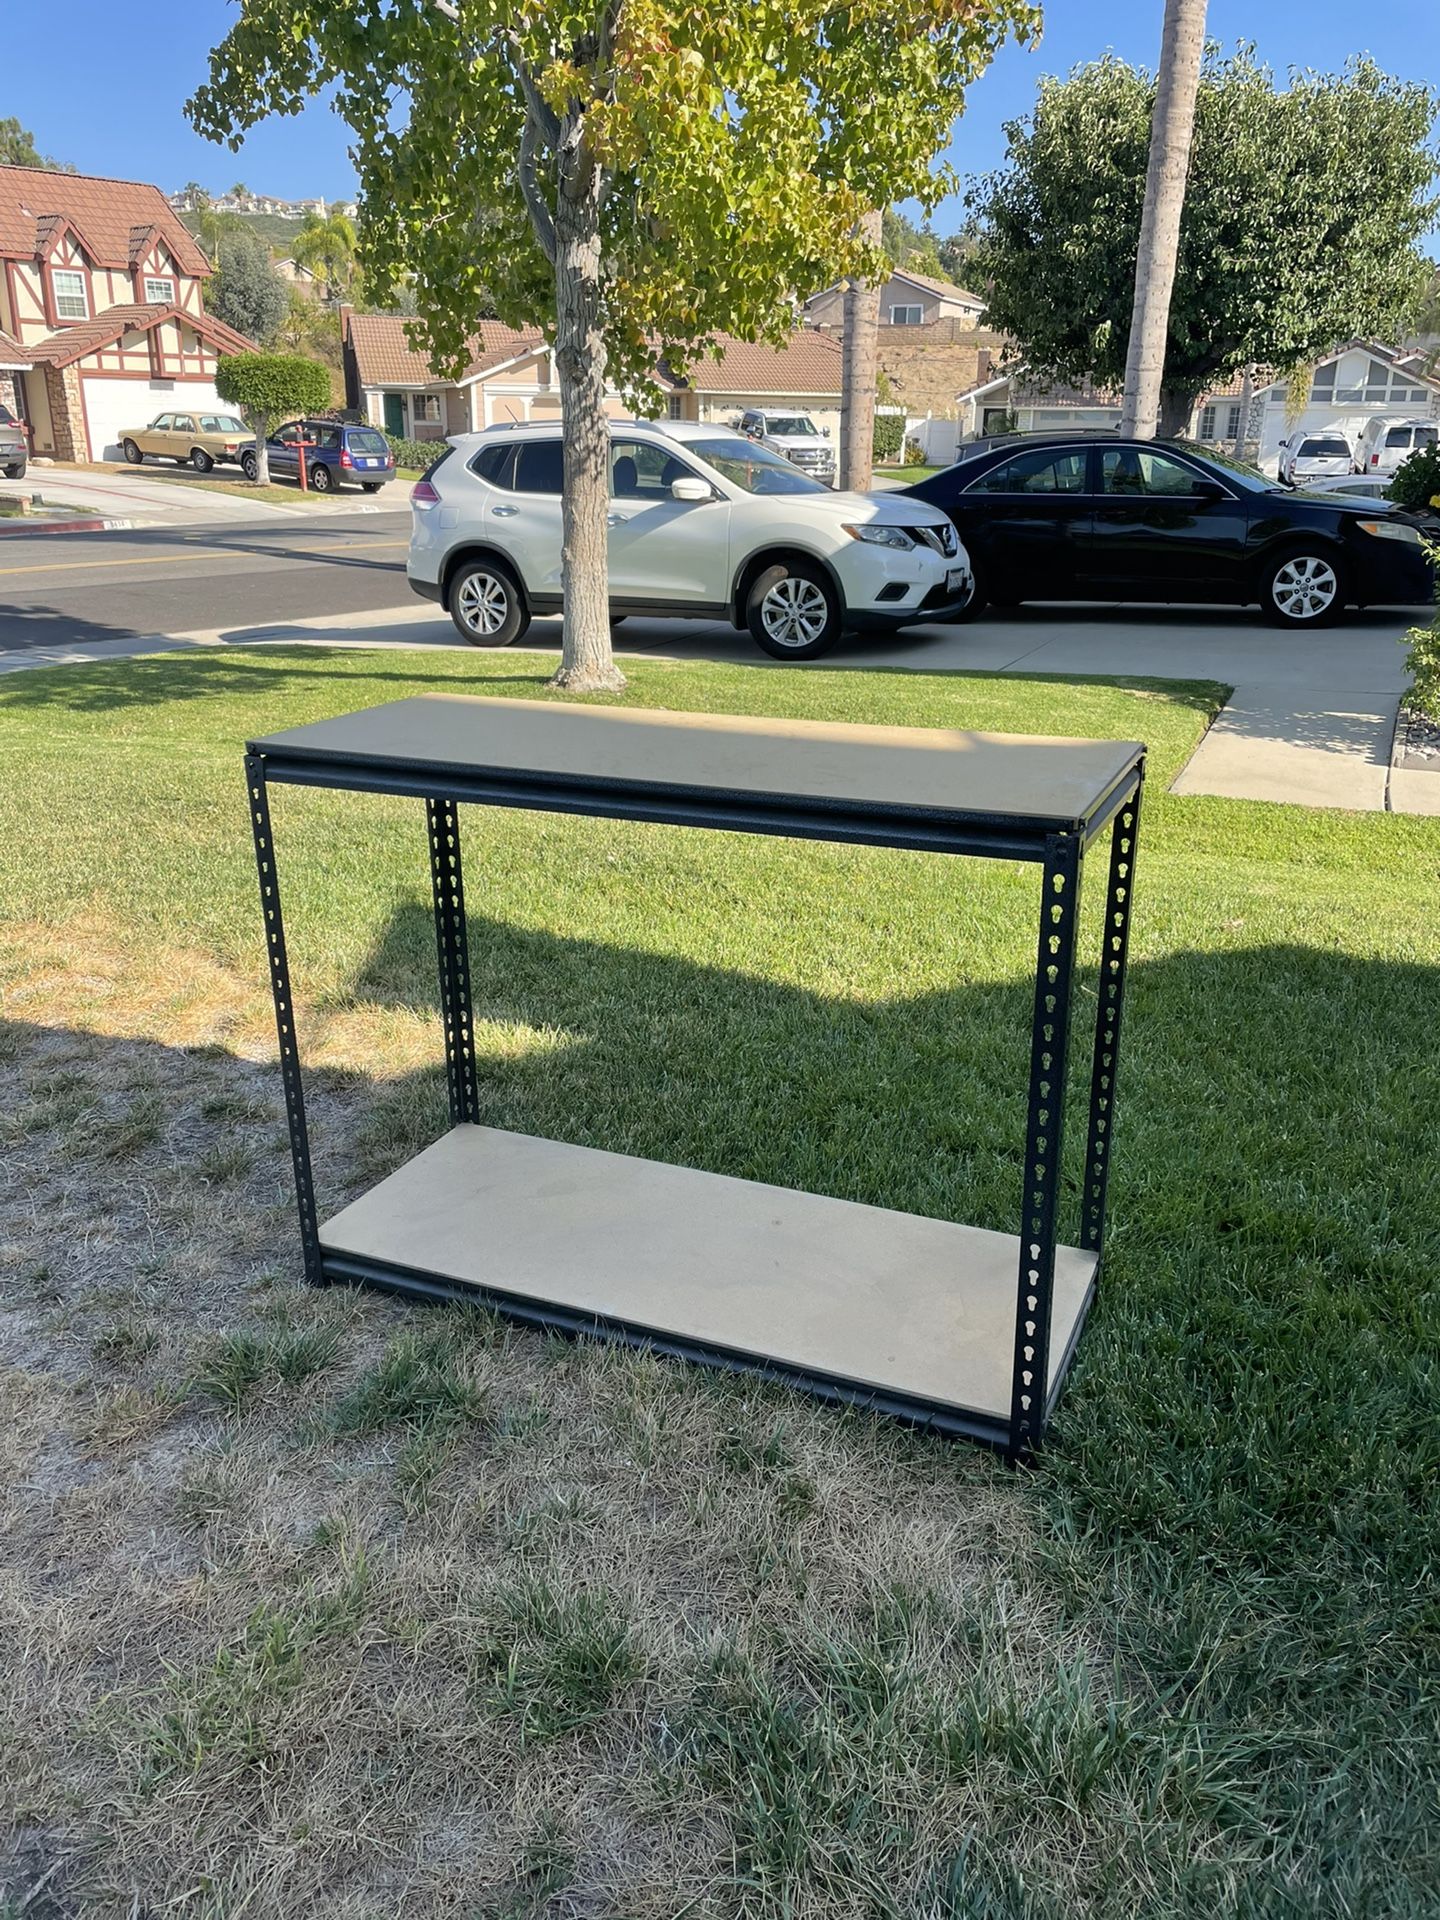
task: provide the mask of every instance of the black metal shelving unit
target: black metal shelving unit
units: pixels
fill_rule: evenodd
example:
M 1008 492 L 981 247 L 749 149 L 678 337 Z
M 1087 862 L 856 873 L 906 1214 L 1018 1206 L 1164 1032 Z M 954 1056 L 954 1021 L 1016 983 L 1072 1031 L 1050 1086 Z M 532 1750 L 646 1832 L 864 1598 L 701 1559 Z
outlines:
M 307 1280 L 374 1285 L 424 1300 L 478 1298 L 523 1322 L 638 1344 L 703 1364 L 754 1370 L 1027 1458 L 1043 1437 L 1096 1289 L 1103 1246 L 1144 757 L 1143 745 L 760 720 L 430 694 L 253 740 L 245 759 Z M 461 852 L 461 803 L 1026 861 L 1041 869 L 1019 1231 L 1004 1234 L 494 1130 L 480 1124 Z M 425 801 L 451 1124 L 444 1137 L 328 1220 L 317 1210 L 269 801 L 276 783 L 406 796 Z M 1109 829 L 1108 873 L 1077 1244 L 1059 1241 L 1062 1146 L 1084 854 Z

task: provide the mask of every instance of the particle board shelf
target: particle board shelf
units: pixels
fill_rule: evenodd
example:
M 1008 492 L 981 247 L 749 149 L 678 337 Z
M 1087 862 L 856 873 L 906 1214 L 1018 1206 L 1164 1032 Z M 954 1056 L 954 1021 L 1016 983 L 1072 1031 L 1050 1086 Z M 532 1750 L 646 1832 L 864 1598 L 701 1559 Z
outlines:
M 375 1269 L 410 1268 L 463 1292 L 477 1292 L 510 1309 L 537 1300 L 571 1326 L 684 1349 L 716 1349 L 790 1375 L 808 1372 L 856 1390 L 847 1397 L 903 1399 L 916 1417 L 944 1425 L 1004 1427 L 1009 1418 L 1018 1237 L 819 1195 L 468 1124 L 456 1127 L 319 1228 L 326 1263 L 361 1262 Z M 1049 1385 L 1055 1385 L 1088 1301 L 1098 1257 L 1070 1246 L 1056 1251 Z
M 1100 1278 L 1144 753 L 1143 745 L 679 713 L 429 694 L 265 736 L 248 744 L 246 769 L 307 1279 L 383 1285 L 418 1299 L 482 1297 L 520 1320 L 637 1343 L 713 1365 L 752 1368 L 1027 1457 L 1041 1441 Z M 480 1124 L 459 824 L 462 803 L 1031 861 L 1042 867 L 1033 935 L 1036 969 L 1016 1235 L 494 1130 Z M 425 800 L 451 1123 L 444 1137 L 323 1224 L 315 1193 L 269 800 L 275 783 L 412 796 Z M 1066 1082 L 1084 852 L 1108 825 L 1110 849 L 1076 1244 L 1060 1238 Z

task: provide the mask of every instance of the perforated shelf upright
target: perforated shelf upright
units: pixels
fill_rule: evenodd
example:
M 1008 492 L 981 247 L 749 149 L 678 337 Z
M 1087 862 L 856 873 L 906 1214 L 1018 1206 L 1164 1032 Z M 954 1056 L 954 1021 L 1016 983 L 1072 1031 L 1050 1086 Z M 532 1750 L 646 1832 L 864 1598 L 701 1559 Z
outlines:
M 522 1321 L 634 1343 L 705 1364 L 752 1369 L 1027 1457 L 1043 1436 L 1094 1295 L 1103 1247 L 1144 757 L 1142 744 L 783 721 L 428 694 L 260 738 L 247 747 L 246 768 L 307 1278 L 314 1283 L 370 1283 L 421 1299 L 476 1299 Z M 482 1124 L 477 1086 L 461 850 L 461 803 L 1032 862 L 1041 869 L 1019 1231 L 1008 1234 L 492 1129 Z M 328 1219 L 316 1207 L 268 792 L 276 783 L 416 797 L 426 808 L 451 1125 L 443 1137 Z M 1058 1240 L 1065 1097 L 1084 853 L 1108 827 L 1110 845 L 1077 1245 Z

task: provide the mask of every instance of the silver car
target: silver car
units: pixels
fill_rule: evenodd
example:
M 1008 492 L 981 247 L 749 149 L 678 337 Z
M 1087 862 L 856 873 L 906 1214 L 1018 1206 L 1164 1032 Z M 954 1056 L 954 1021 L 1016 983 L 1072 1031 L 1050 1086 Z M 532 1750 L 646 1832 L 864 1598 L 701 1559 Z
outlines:
M 28 442 L 25 427 L 4 404 L 0 402 L 0 471 L 9 479 L 19 479 L 25 475 L 28 458 Z

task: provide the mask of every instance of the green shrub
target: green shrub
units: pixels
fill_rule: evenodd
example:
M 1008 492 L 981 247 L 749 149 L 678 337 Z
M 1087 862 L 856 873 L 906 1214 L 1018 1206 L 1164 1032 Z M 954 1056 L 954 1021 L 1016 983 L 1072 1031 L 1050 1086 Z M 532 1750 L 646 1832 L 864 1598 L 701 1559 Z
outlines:
M 384 436 L 389 445 L 397 466 L 424 471 L 445 451 L 446 441 L 418 441 L 386 432 Z
M 1440 724 L 1440 609 L 1428 626 L 1412 628 L 1401 643 L 1409 646 L 1405 664 L 1412 677 L 1412 685 L 1405 698 L 1406 707 Z M 1440 570 L 1440 544 L 1432 543 L 1426 547 L 1432 563 Z
M 1397 469 L 1388 490 L 1388 497 L 1399 506 L 1412 510 L 1440 504 L 1440 442 L 1429 446 L 1416 448 Z
M 920 443 L 913 439 L 907 439 L 904 446 L 903 464 L 907 466 L 921 466 L 927 464 L 927 457 Z
M 873 423 L 873 459 L 881 464 L 894 462 L 900 454 L 904 437 L 905 420 L 903 414 L 882 413 L 877 411 Z

